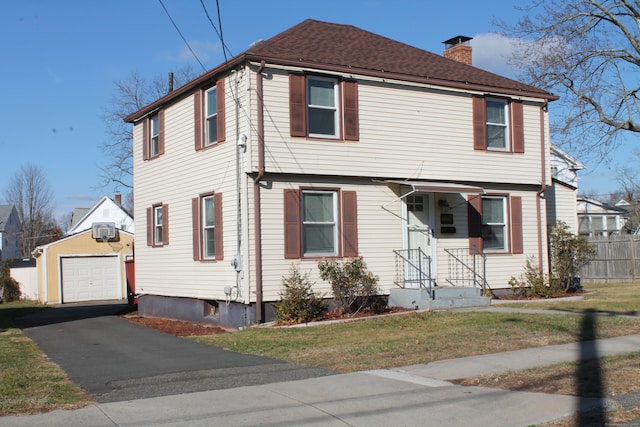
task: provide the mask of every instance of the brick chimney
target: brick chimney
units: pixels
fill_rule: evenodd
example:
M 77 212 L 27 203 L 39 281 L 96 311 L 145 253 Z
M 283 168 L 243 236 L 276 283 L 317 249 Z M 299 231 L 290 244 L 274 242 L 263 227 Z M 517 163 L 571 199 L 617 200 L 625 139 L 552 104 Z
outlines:
M 445 44 L 444 57 L 450 59 L 469 65 L 472 65 L 472 49 L 470 43 L 471 37 L 468 37 L 459 35 L 443 42 Z
M 116 192 L 115 195 L 115 201 L 117 205 L 122 206 L 121 192 Z

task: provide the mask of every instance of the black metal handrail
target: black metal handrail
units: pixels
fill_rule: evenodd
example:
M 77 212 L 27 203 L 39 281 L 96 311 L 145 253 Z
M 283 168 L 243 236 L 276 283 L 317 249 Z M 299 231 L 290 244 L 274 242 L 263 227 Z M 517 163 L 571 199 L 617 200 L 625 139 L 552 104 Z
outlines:
M 411 287 L 426 288 L 433 299 L 431 268 L 431 257 L 426 254 L 420 247 L 416 249 L 393 250 L 396 255 L 396 268 L 397 276 L 396 285 L 400 286 L 404 288 Z M 418 286 L 407 286 L 414 284 Z
M 475 247 L 472 247 L 471 251 L 467 248 L 459 248 L 445 249 L 445 252 L 449 254 L 448 267 L 449 268 L 447 282 L 456 287 L 460 282 L 469 284 L 466 286 L 480 287 L 483 296 L 489 286 L 486 280 L 486 255 L 477 251 Z

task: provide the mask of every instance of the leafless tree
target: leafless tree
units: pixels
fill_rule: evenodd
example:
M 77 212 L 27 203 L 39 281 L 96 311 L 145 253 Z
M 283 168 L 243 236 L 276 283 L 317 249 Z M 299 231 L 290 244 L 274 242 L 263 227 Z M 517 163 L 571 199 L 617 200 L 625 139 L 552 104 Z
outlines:
M 165 95 L 169 92 L 170 84 L 168 77 L 157 77 L 151 80 L 147 79 L 134 71 L 129 77 L 114 82 L 114 92 L 108 105 L 102 115 L 108 139 L 101 144 L 104 161 L 100 169 L 100 173 L 104 186 L 114 184 L 118 187 L 132 189 L 133 164 L 132 159 L 132 126 L 122 121 L 125 117 Z M 177 88 L 195 77 L 195 72 L 190 65 L 173 73 L 173 86 Z
M 8 203 L 14 205 L 17 211 L 23 230 L 21 248 L 23 257 L 28 257 L 36 246 L 54 241 L 60 237 L 61 233 L 54 220 L 52 203 L 53 195 L 42 169 L 35 165 L 29 164 L 20 169 L 13 175 L 5 192 L 5 198 Z
M 594 152 L 594 148 L 599 148 L 598 154 L 607 154 L 612 146 L 620 142 L 620 135 L 640 132 L 640 120 L 638 99 L 640 62 L 640 0 L 531 0 L 530 6 L 520 8 L 525 15 L 514 25 L 498 23 L 505 33 L 522 41 L 520 48 L 511 59 L 513 65 L 520 68 L 524 80 L 553 92 L 561 97 L 560 103 L 567 115 L 556 115 L 554 129 L 571 148 Z

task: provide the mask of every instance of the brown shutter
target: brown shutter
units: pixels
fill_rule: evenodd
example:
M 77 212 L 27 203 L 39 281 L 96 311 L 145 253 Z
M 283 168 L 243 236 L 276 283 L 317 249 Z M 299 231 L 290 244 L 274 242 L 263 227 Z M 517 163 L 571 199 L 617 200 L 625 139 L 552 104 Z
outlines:
M 296 190 L 286 189 L 284 193 L 284 250 L 286 259 L 296 259 L 301 257 L 301 219 L 300 196 L 300 191 Z
M 153 208 L 147 208 L 147 229 L 146 227 L 147 233 L 147 246 L 153 246 Z
M 478 195 L 470 195 L 468 198 L 468 224 L 469 246 L 470 254 L 474 254 L 473 248 L 475 247 L 477 253 L 482 253 L 483 249 L 482 234 L 482 197 Z
M 226 131 L 225 108 L 225 81 L 221 79 L 216 82 L 216 106 L 217 134 L 216 139 L 218 143 L 224 142 L 226 137 Z
M 343 257 L 354 257 L 358 256 L 358 243 L 357 220 L 357 199 L 355 191 L 342 191 L 342 235 Z
M 511 252 L 515 254 L 523 254 L 523 235 L 522 212 L 522 198 L 519 196 L 514 196 L 510 198 L 511 224 Z
M 513 134 L 513 151 L 516 153 L 525 153 L 524 140 L 524 132 L 523 103 L 520 101 L 515 101 L 511 103 L 512 122 Z
M 200 90 L 199 90 L 194 93 L 194 136 L 195 150 L 198 151 L 203 148 L 203 136 L 202 113 L 202 99 L 201 101 L 202 94 Z
M 307 130 L 306 120 L 307 114 L 306 87 L 306 79 L 304 75 L 296 74 L 289 74 L 289 94 L 290 132 L 291 136 L 295 136 L 302 137 L 306 136 Z
M 164 204 L 162 206 L 162 245 L 168 245 L 169 243 L 169 232 L 168 209 L 168 205 Z
M 486 123 L 486 107 L 485 98 L 480 96 L 473 96 L 472 100 L 473 114 L 473 132 L 474 150 L 486 150 L 487 146 Z
M 359 141 L 359 129 L 358 106 L 358 85 L 356 81 L 344 81 L 342 85 L 343 92 L 344 116 L 344 139 L 351 141 Z
M 222 193 L 214 193 L 214 221 L 215 225 L 214 232 L 214 242 L 215 258 L 218 260 L 224 260 L 223 221 L 223 212 L 222 197 Z
M 200 197 L 192 198 L 192 233 L 193 237 L 192 241 L 193 251 L 193 259 L 197 261 L 201 259 L 201 245 L 200 238 L 201 234 L 200 221 Z
M 165 111 L 161 109 L 158 113 L 158 125 L 159 129 L 158 140 L 158 154 L 160 155 L 164 154 L 165 150 Z
M 150 120 L 147 118 L 142 121 L 143 133 L 143 160 L 149 160 L 150 137 Z

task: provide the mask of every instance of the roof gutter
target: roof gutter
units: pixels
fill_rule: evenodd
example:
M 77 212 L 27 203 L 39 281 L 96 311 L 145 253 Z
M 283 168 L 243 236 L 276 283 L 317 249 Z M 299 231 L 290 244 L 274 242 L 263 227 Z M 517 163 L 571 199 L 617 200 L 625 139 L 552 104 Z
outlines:
M 265 62 L 262 61 L 256 72 L 257 112 L 258 163 L 258 173 L 254 180 L 254 212 L 255 242 L 256 276 L 256 300 L 255 319 L 257 323 L 264 323 L 263 302 L 262 261 L 261 226 L 260 182 L 265 175 L 264 148 L 264 116 L 263 85 L 263 78 L 262 73 L 265 68 Z

